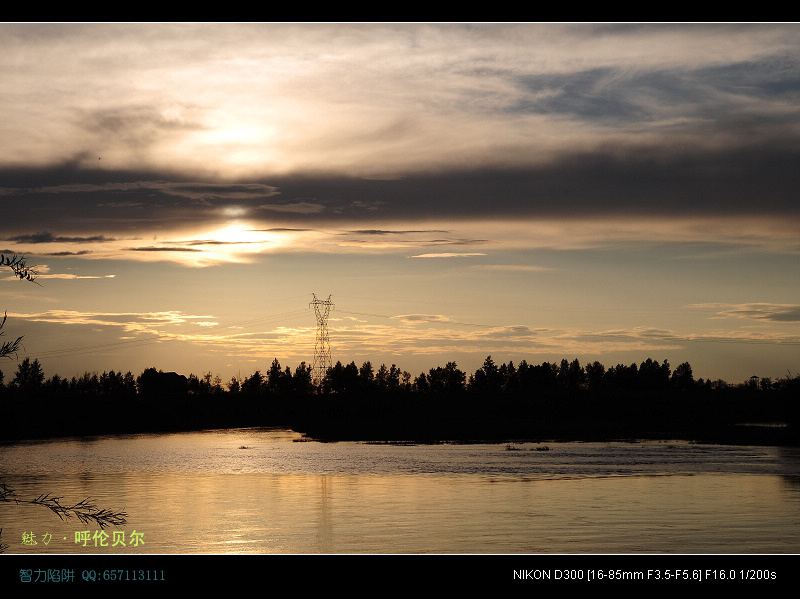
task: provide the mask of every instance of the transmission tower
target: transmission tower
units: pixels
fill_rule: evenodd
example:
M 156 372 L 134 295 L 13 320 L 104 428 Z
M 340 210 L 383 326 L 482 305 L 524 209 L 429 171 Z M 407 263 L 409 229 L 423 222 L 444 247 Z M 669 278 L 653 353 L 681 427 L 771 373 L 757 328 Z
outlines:
M 328 368 L 332 367 L 332 362 L 329 339 L 327 321 L 330 310 L 334 307 L 330 294 L 327 300 L 320 300 L 312 292 L 313 300 L 309 305 L 314 307 L 316 317 L 317 325 L 314 356 L 312 370 L 312 380 L 315 385 L 319 387 L 327 372 Z

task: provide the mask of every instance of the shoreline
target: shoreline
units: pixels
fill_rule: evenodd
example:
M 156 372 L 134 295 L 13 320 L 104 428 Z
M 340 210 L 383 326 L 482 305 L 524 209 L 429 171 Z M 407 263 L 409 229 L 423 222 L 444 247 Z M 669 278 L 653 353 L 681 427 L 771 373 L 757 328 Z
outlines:
M 324 442 L 347 441 L 376 442 L 468 442 L 503 443 L 515 440 L 541 441 L 602 441 L 640 439 L 685 441 L 724 444 L 800 446 L 800 398 L 793 394 L 670 393 L 602 394 L 511 395 L 479 394 L 418 395 L 405 393 L 280 396 L 227 395 L 216 397 L 165 394 L 120 401 L 102 397 L 72 402 L 51 398 L 8 398 L 0 404 L 0 443 L 39 439 L 129 434 L 151 434 L 258 427 L 282 427 L 294 430 L 309 440 Z
M 34 443 L 68 439 L 90 439 L 94 437 L 120 437 L 140 435 L 154 435 L 241 429 L 280 428 L 290 430 L 302 436 L 293 442 L 327 443 L 350 442 L 387 445 L 490 444 L 501 445 L 563 443 L 634 443 L 651 442 L 754 446 L 800 447 L 800 434 L 788 425 L 768 425 L 752 424 L 723 427 L 716 431 L 682 430 L 642 431 L 566 430 L 541 430 L 534 434 L 505 434 L 497 430 L 485 435 L 460 433 L 453 430 L 436 434 L 429 430 L 424 432 L 398 431 L 394 434 L 377 434 L 373 432 L 337 429 L 331 430 L 293 426 L 287 423 L 191 427 L 156 427 L 133 430 L 123 430 L 63 431 L 57 434 L 45 435 L 28 435 L 0 439 L 0 445 L 11 445 L 21 443 Z

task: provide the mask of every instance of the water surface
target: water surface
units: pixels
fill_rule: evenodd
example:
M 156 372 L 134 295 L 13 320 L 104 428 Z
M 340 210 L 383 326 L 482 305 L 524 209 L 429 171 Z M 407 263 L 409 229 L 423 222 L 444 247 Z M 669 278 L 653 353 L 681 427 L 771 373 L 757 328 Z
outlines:
M 75 544 L 75 532 L 97 530 L 74 519 L 64 522 L 41 506 L 0 504 L 0 524 L 7 553 L 391 553 L 796 553 L 800 551 L 800 451 L 795 448 L 704 445 L 681 442 L 422 445 L 298 442 L 300 435 L 282 429 L 240 429 L 208 432 L 73 439 L 0 446 L 3 479 L 23 499 L 50 492 L 64 497 L 62 504 L 92 496 L 102 507 L 126 510 L 129 523 L 120 529 L 128 541 L 133 531 L 141 534 L 144 545 L 118 547 Z M 25 533 L 38 544 L 22 544 Z

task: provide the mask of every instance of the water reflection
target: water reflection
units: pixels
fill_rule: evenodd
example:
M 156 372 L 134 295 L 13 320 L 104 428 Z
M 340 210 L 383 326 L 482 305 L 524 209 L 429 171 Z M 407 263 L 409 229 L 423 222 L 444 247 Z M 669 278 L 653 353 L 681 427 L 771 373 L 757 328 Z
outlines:
M 349 443 L 298 443 L 292 431 L 247 429 L 199 433 L 113 437 L 13 445 L 0 448 L 6 479 L 23 497 L 51 491 L 76 500 L 91 496 L 100 504 L 129 512 L 127 531 L 143 532 L 145 545 L 125 551 L 148 553 L 713 553 L 797 552 L 800 548 L 800 459 L 796 450 L 764 447 L 703 446 L 684 443 L 557 443 L 540 452 L 535 444 L 522 444 L 509 451 L 505 445 L 460 445 L 404 446 Z M 0 504 L 3 538 L 13 553 L 102 553 L 109 549 L 77 546 L 69 541 L 85 526 L 75 521 L 62 522 L 41 507 Z M 19 541 L 24 531 L 52 535 L 51 545 L 23 546 Z

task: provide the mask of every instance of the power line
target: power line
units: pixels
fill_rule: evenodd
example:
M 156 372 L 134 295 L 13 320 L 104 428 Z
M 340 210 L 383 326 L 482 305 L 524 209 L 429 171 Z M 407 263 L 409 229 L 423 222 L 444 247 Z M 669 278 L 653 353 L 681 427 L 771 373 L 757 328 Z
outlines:
M 92 354 L 97 352 L 123 348 L 132 348 L 161 342 L 178 340 L 183 336 L 187 336 L 209 331 L 206 327 L 197 327 L 186 332 L 176 333 L 160 333 L 146 337 L 93 345 L 77 346 L 40 352 L 35 354 L 27 353 L 21 354 L 22 357 L 35 357 L 40 359 L 57 358 L 67 356 Z M 273 321 L 283 321 L 289 318 L 296 317 L 307 314 L 307 310 L 303 309 L 280 313 L 269 316 L 235 322 L 225 326 L 229 328 L 251 326 L 255 324 Z
M 387 315 L 371 313 L 356 312 L 343 310 L 339 310 L 340 313 L 383 318 L 394 319 L 402 319 L 404 315 Z M 500 325 L 483 324 L 462 322 L 460 321 L 456 321 L 449 319 L 438 321 L 444 324 L 453 324 L 457 325 L 490 328 L 499 328 Z

